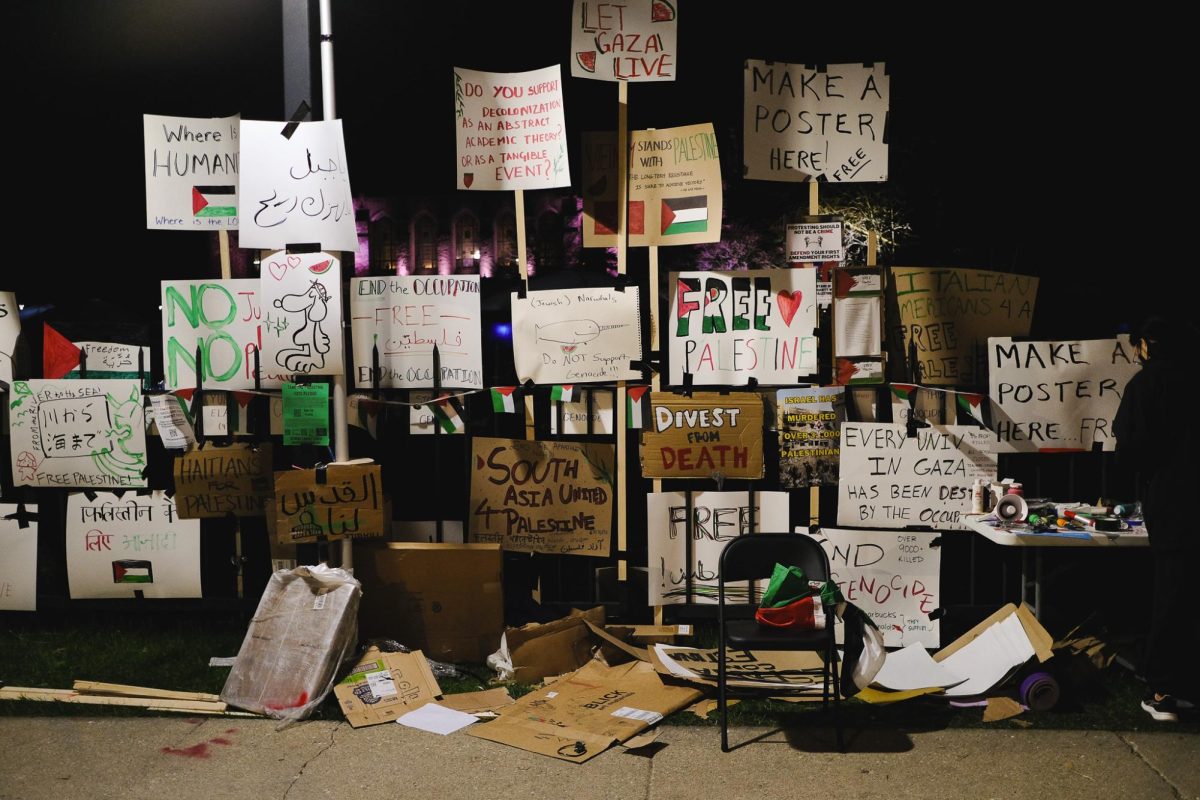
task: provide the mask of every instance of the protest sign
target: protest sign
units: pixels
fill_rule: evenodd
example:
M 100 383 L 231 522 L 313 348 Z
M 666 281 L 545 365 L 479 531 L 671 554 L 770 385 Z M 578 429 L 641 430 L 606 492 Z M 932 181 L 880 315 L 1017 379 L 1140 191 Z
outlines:
M 0 291 L 0 382 L 6 385 L 11 384 L 13 379 L 12 366 L 12 359 L 17 339 L 20 333 L 20 310 L 14 292 Z
M 151 367 L 149 347 L 108 342 L 80 341 L 72 343 L 80 349 L 79 365 L 67 372 L 65 377 L 76 378 L 81 376 L 81 366 L 86 366 L 88 378 L 149 378 Z
M 777 421 L 780 461 L 780 485 L 784 488 L 837 485 L 840 451 L 840 427 L 845 418 L 845 395 L 843 387 L 807 387 L 778 390 L 777 399 Z
M 840 262 L 845 260 L 844 234 L 842 217 L 826 215 L 824 216 L 805 216 L 804 221 L 786 225 L 786 262 L 791 263 L 813 263 Z
M 833 352 L 835 363 L 834 384 L 853 385 L 883 382 L 882 320 L 883 302 L 883 286 L 882 273 L 875 267 L 841 268 L 834 271 L 832 308 L 833 312 Z
M 552 402 L 550 406 L 550 433 L 556 436 L 559 432 L 559 410 L 561 406 L 562 433 L 568 435 L 604 434 L 609 435 L 613 434 L 613 392 L 609 390 L 582 390 L 577 393 L 579 399 L 558 403 Z M 589 432 L 589 416 L 592 424 Z
M 911 384 L 891 383 L 889 387 L 892 401 L 892 421 L 897 424 L 906 424 L 914 418 L 919 422 L 936 425 L 953 424 L 955 417 L 952 393 L 939 390 L 922 388 Z
M 670 0 L 624 0 L 620 3 L 601 3 L 574 0 L 571 27 L 572 77 L 611 81 L 642 82 L 675 80 L 677 57 L 677 9 Z
M 283 412 L 282 423 L 282 433 L 285 445 L 298 445 L 305 444 L 330 445 L 329 409 L 329 384 L 321 383 L 300 385 L 288 383 L 282 387 Z
M 28 505 L 0 504 L 0 597 L 0 611 L 36 611 L 38 522 L 37 505 Z
M 264 313 L 262 325 L 262 362 L 271 370 L 288 374 L 337 375 L 342 373 L 343 353 L 340 262 L 327 253 L 291 254 L 281 251 L 262 259 L 261 300 Z
M 328 539 L 379 537 L 386 534 L 380 466 L 372 464 L 332 464 L 324 468 L 278 471 L 274 473 L 275 519 L 278 541 L 284 544 L 317 541 L 319 536 Z
M 715 473 L 730 478 L 758 479 L 764 475 L 763 441 L 764 415 L 762 398 L 758 394 L 722 395 L 715 393 L 697 393 L 690 397 L 651 391 L 651 423 L 642 432 L 641 460 L 643 476 L 654 478 L 711 478 Z
M 639 292 L 635 286 L 621 290 L 612 288 L 592 288 L 532 291 L 523 299 L 516 292 L 511 295 L 513 350 L 518 379 L 543 384 L 571 384 L 639 379 L 642 373 L 632 369 L 630 362 L 641 359 Z
M 239 137 L 239 116 L 223 118 L 189 118 L 144 114 L 143 119 L 147 229 L 199 230 L 238 229 Z
M 272 451 L 269 445 L 251 447 L 248 443 L 221 447 L 209 446 L 187 452 L 175 459 L 174 467 L 175 497 L 179 516 L 183 519 L 221 517 L 230 514 L 237 516 L 259 516 L 272 512 L 273 490 Z

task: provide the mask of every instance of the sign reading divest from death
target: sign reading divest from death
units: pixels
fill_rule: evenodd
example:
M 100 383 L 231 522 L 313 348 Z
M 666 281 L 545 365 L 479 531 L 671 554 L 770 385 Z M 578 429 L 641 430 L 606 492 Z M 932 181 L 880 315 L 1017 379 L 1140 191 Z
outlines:
M 814 537 L 822 546 L 830 560 L 831 578 L 838 586 L 844 598 L 864 611 L 877 625 L 887 647 L 901 647 L 916 643 L 929 648 L 940 646 L 940 623 L 928 616 L 940 607 L 940 546 L 932 544 L 940 534 L 918 532 L 870 531 L 823 528 Z M 839 620 L 835 629 L 838 644 L 843 642 L 843 629 Z
M 516 293 L 511 294 L 513 349 L 517 375 L 522 382 L 529 380 L 543 384 L 604 382 L 639 379 L 642 375 L 630 367 L 631 361 L 641 359 L 639 292 L 635 286 L 622 291 L 612 288 L 547 290 L 529 292 L 524 300 Z
M 438 347 L 440 366 L 440 386 L 444 388 L 482 388 L 480 281 L 479 276 L 394 276 L 383 278 L 360 278 L 351 280 L 350 309 L 356 383 L 361 387 L 372 387 L 373 352 L 378 348 L 379 386 L 391 388 L 428 388 L 436 385 L 432 348 Z
M 838 524 L 882 528 L 901 528 L 909 526 L 927 526 L 939 529 L 966 529 L 963 518 L 970 510 L 971 488 L 976 477 L 993 482 L 996 478 L 995 436 L 988 431 L 974 426 L 933 426 L 917 429 L 914 437 L 908 437 L 906 425 L 846 422 L 842 425 L 838 515 Z
M 571 25 L 572 77 L 600 80 L 637 82 L 674 80 L 677 60 L 676 34 L 677 28 L 677 13 L 674 0 L 625 0 L 619 3 L 593 2 L 589 0 L 574 0 Z
M 541 189 L 570 186 L 562 86 L 560 67 L 556 65 L 523 73 L 496 73 L 454 68 L 457 145 L 457 188 L 492 190 Z
M 274 474 L 275 512 L 278 539 L 280 543 L 315 542 L 320 536 L 328 540 L 384 536 L 383 498 L 380 466 L 372 464 L 334 465 L 321 470 L 313 469 L 279 471 Z
M 903 352 L 897 354 L 902 362 L 907 362 L 911 344 L 915 346 L 920 369 L 919 382 L 928 385 L 975 386 L 983 383 L 987 359 L 985 351 L 988 338 L 995 336 L 1025 336 L 1029 333 L 1039 278 L 982 270 L 891 267 L 899 315 L 899 326 L 893 329 L 892 340 L 903 343 Z
M 203 230 L 238 229 L 239 140 L 240 117 L 200 119 L 143 114 L 147 219 L 147 229 Z
M 1091 450 L 1097 442 L 1107 451 L 1117 448 L 1112 425 L 1125 386 L 1140 367 L 1135 351 L 1126 334 L 1114 339 L 1059 341 L 1015 342 L 1007 338 L 989 338 L 989 392 L 992 402 L 992 419 L 999 452 L 1017 452 Z
M 780 468 L 780 485 L 785 488 L 837 485 L 840 451 L 840 426 L 845 418 L 845 390 L 841 387 L 784 388 L 777 393 L 777 403 Z
M 651 392 L 651 423 L 642 432 L 641 460 L 643 476 L 653 478 L 709 478 L 718 473 L 727 478 L 758 479 L 764 474 L 763 443 L 764 414 L 762 398 L 756 394 L 722 396 L 715 393 L 697 393 L 690 397 Z
M 615 448 L 611 445 L 502 439 L 478 437 L 474 439 L 471 478 L 470 538 L 472 542 L 500 543 L 506 550 L 607 557 L 610 549 L 614 478 Z
M 816 67 L 748 59 L 744 69 L 744 161 L 746 178 L 779 181 L 807 181 L 822 176 L 830 182 L 886 181 L 888 174 L 887 120 L 890 98 L 890 80 L 884 64 L 834 64 Z
M 691 373 L 694 385 L 746 384 L 751 376 L 764 385 L 796 384 L 798 378 L 817 371 L 817 314 L 815 269 L 783 269 L 724 273 L 706 272 L 671 273 L 671 312 L 663 333 L 669 338 L 670 384 L 682 385 L 685 373 Z
M 186 519 L 220 517 L 230 514 L 237 516 L 260 516 L 272 512 L 273 491 L 272 453 L 269 444 L 251 448 L 250 444 L 236 444 L 231 446 L 219 447 L 210 446 L 184 453 L 177 458 L 174 465 L 175 495 L 179 516 Z

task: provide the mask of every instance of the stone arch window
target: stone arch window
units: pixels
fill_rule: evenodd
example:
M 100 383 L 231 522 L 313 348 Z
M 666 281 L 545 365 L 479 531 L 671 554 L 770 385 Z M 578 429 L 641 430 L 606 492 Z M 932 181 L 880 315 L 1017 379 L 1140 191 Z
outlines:
M 478 215 L 472 210 L 464 209 L 455 216 L 453 223 L 453 262 L 455 267 L 454 272 L 465 274 L 474 274 L 478 272 L 480 260 L 480 224 Z
M 497 213 L 493 224 L 495 261 L 495 270 L 517 269 L 517 243 L 515 213 L 512 209 L 504 208 Z
M 412 222 L 411 248 L 412 252 L 411 273 L 416 274 L 434 274 L 438 272 L 437 253 L 437 223 L 433 214 L 427 211 L 422 211 L 415 216 Z
M 563 267 L 565 262 L 564 229 L 562 215 L 556 211 L 548 210 L 541 213 L 537 218 L 535 242 L 535 261 L 539 274 L 548 270 L 557 270 Z

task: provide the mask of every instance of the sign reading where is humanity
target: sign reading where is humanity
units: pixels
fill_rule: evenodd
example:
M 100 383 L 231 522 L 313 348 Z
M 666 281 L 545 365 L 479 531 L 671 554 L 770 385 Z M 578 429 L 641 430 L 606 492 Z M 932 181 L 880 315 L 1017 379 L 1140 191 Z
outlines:
M 356 252 L 359 246 L 341 120 L 291 123 L 243 120 L 241 124 L 241 152 L 244 166 L 239 195 L 239 246 L 250 249 L 280 249 L 295 244 L 318 244 L 323 250 Z
M 494 73 L 454 68 L 458 189 L 493 190 L 543 189 L 570 185 L 560 66 L 556 65 L 523 73 Z
M 261 279 L 263 346 L 261 362 L 268 365 L 270 370 L 303 375 L 340 375 L 343 370 L 343 349 L 340 262 L 328 253 L 291 254 L 281 250 L 262 260 Z
M 228 514 L 236 516 L 261 516 L 272 511 L 273 491 L 272 451 L 270 445 L 251 447 L 248 443 L 221 447 L 210 446 L 188 451 L 174 460 L 175 498 L 179 515 L 183 519 L 223 517 Z
M 372 387 L 373 351 L 379 348 L 379 386 L 389 388 L 428 388 L 436 385 L 433 361 L 433 347 L 438 347 L 440 366 L 440 386 L 448 388 L 482 388 L 480 281 L 479 276 L 396 276 L 384 278 L 358 278 L 351 281 L 350 310 L 356 385 L 363 387 Z
M 534 291 L 522 298 L 516 293 L 511 294 L 513 348 L 516 371 L 520 380 L 546 384 L 569 384 L 640 379 L 641 374 L 631 368 L 631 362 L 642 358 L 638 287 L 628 287 L 622 291 L 614 288 L 592 288 Z
M 505 550 L 608 557 L 611 541 L 615 445 L 533 441 L 476 437 L 473 446 L 469 532 L 472 542 L 500 543 Z
M 777 401 L 780 473 L 780 486 L 785 488 L 837 485 L 838 481 L 840 449 L 840 427 L 845 418 L 845 393 L 842 387 L 807 387 L 778 390 Z
M 691 579 L 691 603 L 716 604 L 718 591 L 717 580 L 720 554 L 729 541 L 752 532 L 786 532 L 790 529 L 788 495 L 784 492 L 755 492 L 752 506 L 748 492 L 696 492 L 690 497 L 692 552 L 689 566 L 686 551 L 689 503 L 683 492 L 652 493 L 647 496 L 649 605 L 688 604 L 687 582 Z M 726 587 L 731 602 L 748 602 L 747 581 Z M 756 581 L 760 594 L 766 585 L 765 581 Z
M 896 354 L 898 363 L 907 363 L 910 346 L 914 345 L 920 368 L 919 382 L 928 385 L 976 386 L 983 383 L 987 357 L 985 352 L 988 338 L 994 336 L 1028 336 L 1039 279 L 1034 277 L 982 270 L 891 267 L 892 279 L 899 312 L 899 325 L 893 328 L 892 340 L 902 343 L 904 351 Z
M 147 219 L 147 229 L 201 230 L 238 228 L 239 140 L 240 117 L 201 119 L 143 114 Z
M 690 397 L 651 392 L 651 424 L 642 433 L 641 459 L 643 475 L 650 478 L 710 478 L 716 473 L 728 478 L 758 479 L 764 475 L 763 442 L 764 412 L 762 399 L 758 394 L 722 395 L 715 393 L 697 393 Z
M 3 556 L 0 560 L 0 611 L 36 610 L 38 522 L 37 505 L 0 504 L 0 552 Z
M 885 528 L 927 526 L 938 529 L 966 529 L 963 519 L 970 509 L 972 483 L 977 477 L 994 482 L 997 468 L 994 435 L 980 427 L 954 425 L 917 428 L 913 437 L 907 436 L 907 426 L 882 423 L 846 423 L 841 428 L 841 453 L 838 501 L 838 524 Z
M 147 485 L 143 472 L 146 466 L 145 420 L 140 386 L 136 380 L 90 380 L 31 380 L 14 382 L 10 402 L 10 427 L 13 480 L 15 485 L 46 487 L 112 488 L 143 487 Z
M 285 544 L 315 542 L 320 537 L 330 540 L 349 538 L 379 537 L 385 535 L 384 506 L 380 466 L 373 464 L 332 464 L 324 468 L 279 471 L 274 474 L 275 517 L 278 542 Z
M 685 372 L 692 375 L 692 382 L 698 385 L 744 384 L 752 377 L 762 384 L 790 384 L 817 371 L 817 338 L 815 334 L 817 314 L 815 269 L 783 269 L 724 273 L 710 272 L 671 273 L 671 315 L 663 330 L 669 338 L 670 384 L 683 385 Z
M 600 80 L 637 82 L 674 80 L 677 60 L 677 13 L 673 0 L 624 0 L 620 3 L 608 3 L 574 0 L 571 27 L 572 77 Z
M 1113 339 L 1061 341 L 1015 342 L 1008 338 L 988 339 L 990 357 L 989 372 L 992 422 L 999 452 L 1032 452 L 1092 450 L 1098 442 L 1105 451 L 1115 450 L 1117 444 L 1112 425 L 1125 386 L 1140 367 L 1136 352 L 1125 334 Z
M 890 97 L 890 80 L 884 64 L 841 64 L 813 67 L 749 59 L 744 66 L 744 166 L 746 178 L 779 181 L 806 181 L 822 177 L 831 182 L 886 181 L 888 172 L 887 122 Z

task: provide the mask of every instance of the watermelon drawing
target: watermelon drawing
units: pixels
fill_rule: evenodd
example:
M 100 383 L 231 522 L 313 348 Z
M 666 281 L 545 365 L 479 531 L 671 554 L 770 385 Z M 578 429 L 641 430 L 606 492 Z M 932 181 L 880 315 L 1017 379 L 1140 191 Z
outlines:
M 652 4 L 651 12 L 652 14 L 652 22 L 657 22 L 674 21 L 676 17 L 676 11 L 673 5 L 667 0 L 655 0 Z
M 581 68 L 590 73 L 595 73 L 597 54 L 595 51 L 588 51 L 586 52 L 580 52 L 576 53 L 577 62 Z
M 309 266 L 309 271 L 314 274 L 322 274 L 328 271 L 332 264 L 332 260 L 326 260 Z

